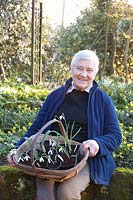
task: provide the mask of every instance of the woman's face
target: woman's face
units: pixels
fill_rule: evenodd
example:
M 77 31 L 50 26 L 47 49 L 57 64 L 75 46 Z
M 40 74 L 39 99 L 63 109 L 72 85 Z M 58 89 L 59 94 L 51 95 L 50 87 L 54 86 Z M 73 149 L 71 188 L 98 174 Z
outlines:
M 76 89 L 80 90 L 84 90 L 88 87 L 91 86 L 92 83 L 95 78 L 96 74 L 96 70 L 94 64 L 91 60 L 79 60 L 76 66 L 72 66 L 71 71 L 73 81 L 73 85 L 74 85 Z

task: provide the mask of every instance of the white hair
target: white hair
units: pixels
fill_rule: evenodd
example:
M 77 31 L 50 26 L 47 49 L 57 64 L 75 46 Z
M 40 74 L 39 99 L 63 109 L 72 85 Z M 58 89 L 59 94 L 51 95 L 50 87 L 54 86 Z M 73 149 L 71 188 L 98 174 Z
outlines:
M 72 66 L 76 66 L 77 65 L 79 60 L 91 60 L 94 64 L 96 72 L 97 74 L 99 67 L 99 60 L 98 56 L 97 56 L 95 51 L 87 50 L 82 50 L 78 52 L 74 55 L 74 56 L 71 62 L 71 69 L 72 67 Z

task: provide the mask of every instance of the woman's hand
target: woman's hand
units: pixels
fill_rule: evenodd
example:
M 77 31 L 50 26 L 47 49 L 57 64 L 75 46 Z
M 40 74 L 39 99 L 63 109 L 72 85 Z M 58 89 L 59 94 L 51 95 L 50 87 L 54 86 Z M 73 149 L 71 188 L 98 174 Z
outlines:
M 13 151 L 14 151 L 16 150 L 11 150 L 7 156 L 7 160 L 9 164 L 11 167 L 15 167 L 16 165 L 13 160 L 12 155 L 13 155 Z
M 84 152 L 87 150 L 85 149 L 89 149 L 89 153 L 90 151 L 89 156 L 89 157 L 93 157 L 97 155 L 95 154 L 97 154 L 99 150 L 99 146 L 97 142 L 94 140 L 87 140 L 82 143 L 82 147 Z

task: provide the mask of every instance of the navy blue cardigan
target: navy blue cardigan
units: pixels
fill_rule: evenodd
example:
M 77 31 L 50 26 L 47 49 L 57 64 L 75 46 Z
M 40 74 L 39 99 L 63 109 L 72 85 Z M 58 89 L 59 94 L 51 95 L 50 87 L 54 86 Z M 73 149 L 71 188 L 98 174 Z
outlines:
M 97 184 L 108 185 L 111 177 L 113 173 L 115 166 L 115 162 L 113 157 L 112 152 L 118 148 L 122 140 L 122 138 L 115 110 L 113 103 L 111 99 L 105 92 L 100 89 L 94 80 L 93 85 L 89 93 L 88 104 L 88 139 L 94 139 L 98 143 L 100 148 L 98 154 L 94 157 L 89 159 L 89 167 L 91 180 L 92 180 Z M 46 123 L 53 118 L 55 112 L 62 102 L 66 94 L 67 89 L 70 87 L 72 80 L 71 78 L 67 80 L 65 85 L 58 88 L 48 95 L 48 96 L 40 110 L 36 118 L 31 126 L 26 133 L 16 145 L 18 147 L 25 141 L 25 137 L 29 137 L 34 134 Z

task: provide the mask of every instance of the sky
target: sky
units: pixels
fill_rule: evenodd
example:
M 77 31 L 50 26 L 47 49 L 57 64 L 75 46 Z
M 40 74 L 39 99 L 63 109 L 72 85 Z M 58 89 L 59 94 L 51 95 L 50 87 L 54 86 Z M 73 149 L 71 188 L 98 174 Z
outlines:
M 131 5 L 133 5 L 133 0 L 128 0 L 128 3 Z
M 65 28 L 67 26 L 76 19 L 76 17 L 80 15 L 80 11 L 86 8 L 87 7 L 89 7 L 89 4 L 90 0 L 65 0 L 64 19 L 64 24 Z M 44 16 L 47 15 L 49 16 L 52 24 L 53 25 L 55 24 L 60 25 L 62 24 L 62 20 L 63 2 L 64 0 L 46 0 L 42 2 L 44 2 L 43 9 Z
M 76 17 L 80 16 L 80 11 L 85 9 L 85 8 L 89 7 L 90 1 L 91 0 L 43 0 L 43 10 L 44 16 L 49 16 L 50 20 L 50 22 L 53 26 L 57 25 L 61 25 L 62 23 L 62 17 L 63 5 L 63 1 L 65 1 L 64 19 L 64 25 L 65 27 L 70 25 L 70 23 L 75 21 Z M 133 0 L 128 0 L 129 4 L 133 5 Z

